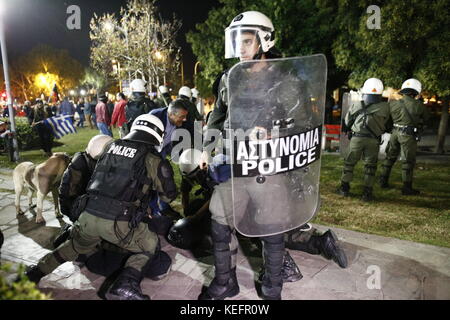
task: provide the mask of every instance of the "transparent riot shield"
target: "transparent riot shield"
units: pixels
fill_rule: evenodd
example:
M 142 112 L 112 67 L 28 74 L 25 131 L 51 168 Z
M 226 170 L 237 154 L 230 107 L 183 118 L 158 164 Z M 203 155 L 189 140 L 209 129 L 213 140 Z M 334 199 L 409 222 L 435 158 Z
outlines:
M 348 152 L 350 142 L 348 134 L 344 132 L 345 124 L 345 117 L 347 113 L 349 110 L 351 103 L 351 97 L 350 93 L 345 92 L 347 93 L 344 93 L 342 99 L 341 120 L 341 131 L 340 135 L 339 148 L 340 156 L 344 158 L 345 158 Z
M 324 55 L 240 62 L 229 71 L 227 81 L 229 114 L 228 135 L 233 142 L 231 147 L 232 169 L 232 201 L 235 228 L 241 233 L 248 236 L 265 236 L 285 232 L 298 227 L 311 220 L 319 209 L 319 187 L 322 125 L 324 120 L 324 112 L 326 85 L 326 59 Z

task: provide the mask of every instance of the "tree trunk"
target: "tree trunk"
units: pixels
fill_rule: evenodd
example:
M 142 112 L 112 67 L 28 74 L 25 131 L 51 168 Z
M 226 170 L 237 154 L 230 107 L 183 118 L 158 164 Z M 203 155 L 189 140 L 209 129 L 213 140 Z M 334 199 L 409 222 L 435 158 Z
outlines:
M 435 151 L 435 153 L 440 154 L 444 153 L 444 149 L 445 141 L 448 125 L 448 121 L 449 115 L 448 116 L 449 101 L 449 97 L 447 97 L 443 99 L 442 110 L 441 118 L 438 131 L 438 137 L 436 146 Z

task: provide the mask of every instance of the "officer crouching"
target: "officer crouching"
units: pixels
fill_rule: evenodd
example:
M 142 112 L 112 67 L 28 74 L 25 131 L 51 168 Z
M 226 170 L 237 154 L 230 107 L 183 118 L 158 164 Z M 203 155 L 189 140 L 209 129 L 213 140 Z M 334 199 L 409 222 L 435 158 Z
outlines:
M 50 273 L 61 264 L 67 261 L 73 261 L 81 254 L 89 254 L 95 251 L 98 244 L 103 240 L 110 242 L 133 253 L 126 262 L 122 272 L 109 289 L 105 295 L 108 300 L 150 300 L 149 296 L 143 294 L 139 285 L 145 272 L 145 267 L 154 254 L 159 240 L 157 235 L 149 229 L 143 219 L 150 215 L 148 207 L 149 196 L 152 191 L 156 191 L 163 200 L 169 202 L 173 201 L 177 195 L 176 187 L 173 177 L 173 171 L 167 160 L 163 160 L 157 151 L 163 140 L 164 132 L 164 127 L 161 121 L 153 115 L 145 114 L 136 118 L 131 128 L 131 132 L 122 139 L 114 142 L 110 145 L 108 151 L 99 159 L 88 185 L 86 206 L 72 229 L 70 238 L 55 250 L 42 258 L 37 265 L 30 268 L 27 272 L 29 279 L 37 283 L 44 276 Z

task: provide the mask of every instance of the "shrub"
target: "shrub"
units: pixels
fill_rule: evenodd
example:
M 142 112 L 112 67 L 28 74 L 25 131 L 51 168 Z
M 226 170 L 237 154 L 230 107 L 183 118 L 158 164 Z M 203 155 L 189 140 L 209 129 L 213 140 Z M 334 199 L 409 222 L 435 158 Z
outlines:
M 21 151 L 25 150 L 40 149 L 40 142 L 39 137 L 36 130 L 33 129 L 28 123 L 27 119 L 22 117 L 15 117 L 17 137 L 20 152 Z M 4 149 L 4 142 L 1 138 L 0 144 L 0 148 Z M 1 119 L 5 121 L 10 119 Z

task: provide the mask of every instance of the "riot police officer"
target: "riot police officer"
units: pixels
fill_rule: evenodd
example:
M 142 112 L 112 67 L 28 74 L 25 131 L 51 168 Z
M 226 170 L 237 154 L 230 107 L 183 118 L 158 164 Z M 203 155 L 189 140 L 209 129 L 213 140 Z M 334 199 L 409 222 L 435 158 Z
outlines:
M 158 108 L 162 108 L 170 106 L 169 105 L 172 101 L 169 91 L 169 90 L 166 85 L 162 85 L 158 87 L 159 96 L 155 101 L 156 104 Z
M 144 80 L 140 79 L 135 79 L 131 82 L 130 87 L 132 94 L 126 105 L 125 110 L 125 117 L 127 122 L 125 125 L 128 132 L 135 119 L 140 115 L 149 113 L 152 110 L 157 108 L 156 104 L 146 96 L 146 90 L 145 86 L 146 84 Z
M 400 160 L 402 164 L 402 179 L 403 183 L 402 192 L 403 195 L 416 195 L 421 192 L 412 188 L 413 172 L 415 164 L 416 158 L 417 143 L 424 125 L 429 120 L 429 113 L 422 103 L 417 99 L 421 93 L 422 85 L 417 79 L 412 78 L 403 82 L 400 93 L 403 97 L 399 100 L 390 101 L 389 105 L 394 124 L 393 130 L 388 144 L 386 150 L 386 158 L 383 164 L 382 171 L 380 177 L 380 186 L 383 188 L 389 188 L 388 181 L 392 167 L 400 154 Z
M 285 81 L 279 82 L 275 79 L 282 76 L 281 69 L 269 66 L 264 60 L 274 58 L 280 58 L 281 54 L 275 48 L 275 34 L 273 25 L 269 18 L 260 12 L 250 11 L 237 15 L 225 31 L 225 58 L 238 57 L 243 64 L 238 73 L 243 76 L 244 86 L 236 84 L 242 99 L 247 99 L 246 109 L 233 115 L 228 109 L 230 101 L 227 100 L 227 84 L 228 72 L 224 72 L 215 83 L 214 90 L 217 98 L 214 110 L 208 120 L 208 131 L 212 129 L 223 130 L 226 124 L 237 118 L 244 118 L 251 124 L 259 114 L 268 127 L 273 125 L 273 120 L 287 117 L 285 111 L 280 105 L 289 105 L 293 114 L 307 117 L 309 120 L 315 118 L 295 107 L 309 105 L 305 97 L 296 95 L 304 88 L 301 80 L 291 74 L 287 74 Z M 271 190 L 278 186 L 277 182 L 288 177 L 274 175 L 255 179 L 240 178 L 239 187 L 243 187 L 242 199 L 231 198 L 231 181 L 226 181 L 215 187 L 209 208 L 212 215 L 211 232 L 214 247 L 213 251 L 215 270 L 215 277 L 207 289 L 199 295 L 199 299 L 218 300 L 236 296 L 240 291 L 236 276 L 236 264 L 237 244 L 236 231 L 233 227 L 238 225 L 230 220 L 230 207 L 234 206 L 242 212 L 244 218 L 254 219 L 259 210 L 246 210 L 249 201 L 254 201 L 269 205 L 267 195 L 263 200 L 249 199 L 250 191 L 247 186 L 252 187 L 267 181 L 264 185 L 265 190 Z M 264 275 L 261 280 L 261 294 L 263 299 L 280 299 L 283 285 L 282 267 L 285 253 L 284 238 L 284 230 L 271 232 L 262 232 L 265 236 L 258 236 L 263 244 Z M 277 201 L 272 201 L 270 208 L 274 208 L 268 221 L 252 221 L 252 227 L 285 229 L 280 224 L 288 213 L 281 209 L 275 210 L 276 204 L 287 203 L 288 188 L 283 185 L 277 192 Z M 209 162 L 209 152 L 203 151 L 199 168 L 205 168 Z M 263 101 L 260 99 L 267 99 L 269 90 L 274 100 Z M 270 109 L 261 111 L 261 105 L 267 105 Z M 205 142 L 204 148 L 209 147 L 209 142 Z M 256 62 L 246 64 L 252 59 Z M 266 83 L 259 81 L 263 77 Z
M 86 189 L 89 181 L 93 173 L 97 161 L 104 152 L 107 147 L 113 140 L 113 138 L 107 135 L 99 134 L 90 139 L 90 140 L 85 151 L 76 153 L 73 157 L 69 165 L 65 171 L 61 180 L 58 192 L 59 202 L 62 214 L 66 215 L 73 222 L 75 222 L 81 212 L 78 212 L 80 197 L 86 194 Z M 53 242 L 54 248 L 56 248 L 68 238 L 70 234 L 70 225 L 65 225 L 62 229 L 60 233 Z
M 339 189 L 339 193 L 344 196 L 349 196 L 350 184 L 353 178 L 353 169 L 362 156 L 365 164 L 364 169 L 364 186 L 362 198 L 363 201 L 371 201 L 373 198 L 373 187 L 377 166 L 378 156 L 381 139 L 382 134 L 389 130 L 391 120 L 389 111 L 389 107 L 387 103 L 382 101 L 382 93 L 384 89 L 382 81 L 376 78 L 371 78 L 366 80 L 362 89 L 362 101 L 351 106 L 345 118 L 345 127 L 344 132 L 350 132 L 351 136 L 349 151 L 345 158 L 343 172 L 341 178 L 341 185 Z
M 88 254 L 94 251 L 101 241 L 105 240 L 133 253 L 126 261 L 124 269 L 106 293 L 106 298 L 113 300 L 148 300 L 150 297 L 141 293 L 140 284 L 146 267 L 153 256 L 158 245 L 158 237 L 143 221 L 148 213 L 148 199 L 151 191 L 156 190 L 161 198 L 168 202 L 175 200 L 177 193 L 172 168 L 166 160 L 162 159 L 156 149 L 163 141 L 164 127 L 159 119 L 151 115 L 146 114 L 138 117 L 134 122 L 130 133 L 121 140 L 117 140 L 110 145 L 107 151 L 99 160 L 87 188 L 87 200 L 83 205 L 84 209 L 73 227 L 70 238 L 55 250 L 42 258 L 37 265 L 29 269 L 26 273 L 31 280 L 37 282 L 45 275 L 50 273 L 62 263 L 75 260 L 80 254 Z

